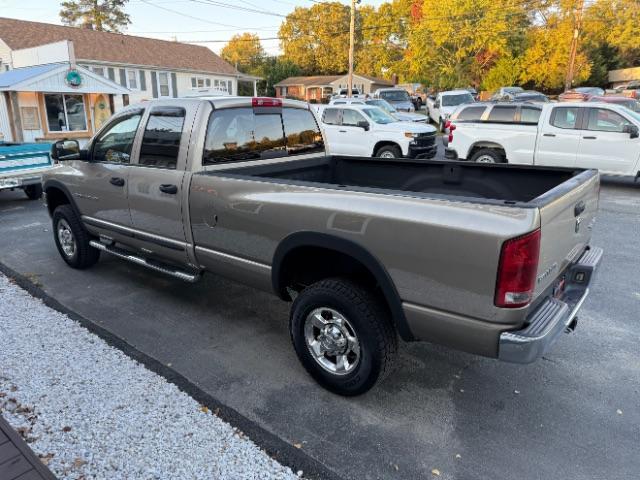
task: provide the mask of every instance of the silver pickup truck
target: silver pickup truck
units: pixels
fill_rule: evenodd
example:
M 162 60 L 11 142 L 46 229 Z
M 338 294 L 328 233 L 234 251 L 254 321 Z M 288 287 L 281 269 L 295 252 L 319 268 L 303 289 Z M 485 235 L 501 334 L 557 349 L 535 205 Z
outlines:
M 267 98 L 221 97 L 154 101 L 126 108 L 113 117 L 82 151 L 73 140 L 55 143 L 52 154 L 60 163 L 43 179 L 47 207 L 52 217 L 55 242 L 64 262 L 77 269 L 91 267 L 104 252 L 192 283 L 207 271 L 271 292 L 291 303 L 290 336 L 300 361 L 319 383 L 338 394 L 355 395 L 367 391 L 390 370 L 401 338 L 406 341 L 424 340 L 511 362 L 528 363 L 542 356 L 561 331 L 572 330 L 603 250 L 588 246 L 598 205 L 599 181 L 598 171 L 509 165 L 326 156 L 322 134 L 307 103 Z

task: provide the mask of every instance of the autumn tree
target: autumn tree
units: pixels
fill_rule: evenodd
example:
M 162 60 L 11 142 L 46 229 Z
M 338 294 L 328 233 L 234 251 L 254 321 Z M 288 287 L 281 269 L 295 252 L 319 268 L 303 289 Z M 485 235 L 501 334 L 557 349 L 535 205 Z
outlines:
M 416 3 L 413 9 L 413 24 L 409 34 L 406 56 L 406 64 L 412 76 L 431 79 L 434 86 L 441 88 L 450 88 L 471 85 L 478 85 L 486 73 L 491 69 L 501 56 L 511 55 L 516 45 L 522 41 L 522 32 L 528 24 L 527 12 L 523 3 L 515 3 L 510 0 L 460 0 L 453 2 L 442 2 L 438 0 L 424 0 Z
M 66 25 L 101 31 L 118 32 L 127 27 L 131 22 L 129 15 L 123 11 L 128 0 L 66 0 L 61 3 L 61 8 L 60 15 L 62 22 Z
M 293 12 L 288 15 L 280 27 L 279 32 L 283 54 L 283 58 L 299 66 L 305 73 L 314 74 L 336 74 L 346 72 L 348 67 L 348 55 L 350 12 L 349 7 L 337 2 L 329 3 L 324 2 L 315 4 L 308 8 L 304 7 L 296 7 Z M 357 30 L 361 25 L 356 25 Z
M 637 66 L 640 62 L 640 3 L 636 0 L 597 0 L 585 10 L 584 29 L 585 35 L 588 45 L 596 49 L 606 46 L 610 51 L 615 51 L 616 61 L 623 67 Z
M 234 35 L 224 47 L 221 51 L 221 57 L 233 65 L 237 67 L 241 72 L 253 74 L 259 68 L 265 57 L 265 52 L 262 46 L 259 37 L 255 34 L 247 32 Z
M 274 85 L 282 80 L 292 76 L 298 76 L 302 74 L 300 67 L 289 60 L 278 57 L 266 57 L 260 67 L 255 73 L 256 75 L 261 77 L 262 79 L 259 83 L 260 91 L 269 96 L 275 96 L 275 90 Z

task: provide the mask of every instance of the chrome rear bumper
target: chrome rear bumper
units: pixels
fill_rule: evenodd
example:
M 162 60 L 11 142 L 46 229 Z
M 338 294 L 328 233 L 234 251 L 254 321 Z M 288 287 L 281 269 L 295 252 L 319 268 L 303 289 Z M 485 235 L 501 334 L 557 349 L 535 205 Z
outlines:
M 515 363 L 530 363 L 541 357 L 551 346 L 561 332 L 575 328 L 577 314 L 589 293 L 589 286 L 602 258 L 603 252 L 602 248 L 590 248 L 567 270 L 565 280 L 565 288 L 561 297 L 557 298 L 551 296 L 545 299 L 531 314 L 527 319 L 527 326 L 521 330 L 504 332 L 500 334 L 498 359 Z

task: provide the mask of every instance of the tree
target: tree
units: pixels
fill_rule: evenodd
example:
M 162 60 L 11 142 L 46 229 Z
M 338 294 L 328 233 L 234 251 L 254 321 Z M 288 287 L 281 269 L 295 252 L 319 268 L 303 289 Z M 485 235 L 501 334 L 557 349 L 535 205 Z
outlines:
M 265 57 L 265 52 L 261 44 L 258 36 L 252 33 L 247 32 L 234 35 L 221 51 L 221 57 L 244 73 L 252 73 L 260 67 Z
M 297 65 L 290 61 L 279 57 L 267 57 L 262 64 L 256 73 L 256 75 L 262 77 L 263 81 L 259 82 L 260 91 L 264 92 L 268 96 L 275 96 L 275 90 L 274 85 L 282 80 L 292 76 L 296 76 L 301 75 L 302 71 Z
M 297 7 L 286 17 L 279 30 L 283 58 L 297 65 L 307 74 L 337 74 L 346 72 L 348 68 L 348 54 L 350 11 L 348 7 L 337 2 L 329 3 L 322 2 L 315 4 L 309 8 Z M 360 31 L 360 21 L 356 25 L 356 29 Z
M 408 43 L 405 61 L 411 75 L 420 78 L 429 78 L 434 86 L 440 88 L 451 88 L 469 85 L 478 85 L 484 76 L 501 56 L 512 54 L 522 41 L 522 32 L 528 23 L 527 11 L 524 4 L 506 0 L 458 0 L 454 2 L 443 2 L 439 0 L 422 0 L 413 7 L 413 24 L 408 37 Z
M 494 91 L 504 86 L 519 85 L 522 71 L 520 58 L 515 58 L 509 55 L 505 55 L 496 61 L 496 62 L 488 71 L 481 83 L 481 87 L 485 90 Z
M 60 17 L 64 24 L 94 30 L 102 31 L 119 32 L 128 26 L 131 22 L 129 15 L 124 12 L 124 8 L 128 0 L 66 0 L 61 3 Z

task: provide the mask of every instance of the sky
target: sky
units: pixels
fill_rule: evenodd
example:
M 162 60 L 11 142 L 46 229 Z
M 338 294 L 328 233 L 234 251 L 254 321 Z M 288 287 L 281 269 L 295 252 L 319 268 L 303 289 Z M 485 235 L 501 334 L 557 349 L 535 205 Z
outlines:
M 309 7 L 320 0 L 129 0 L 125 9 L 130 16 L 132 22 L 123 33 L 169 40 L 199 43 L 208 47 L 218 53 L 228 39 L 235 34 L 247 31 L 255 33 L 262 38 L 275 37 L 284 17 L 297 6 Z M 42 22 L 59 24 L 60 0 L 0 0 L 0 16 Z M 275 39 L 262 41 L 264 49 L 270 54 L 279 54 L 279 41 Z M 384 0 L 364 0 L 360 3 L 377 6 Z M 225 4 L 246 9 L 240 10 L 224 7 Z M 340 2 L 349 5 L 349 0 L 339 0 Z M 260 13 L 248 10 L 260 10 Z

